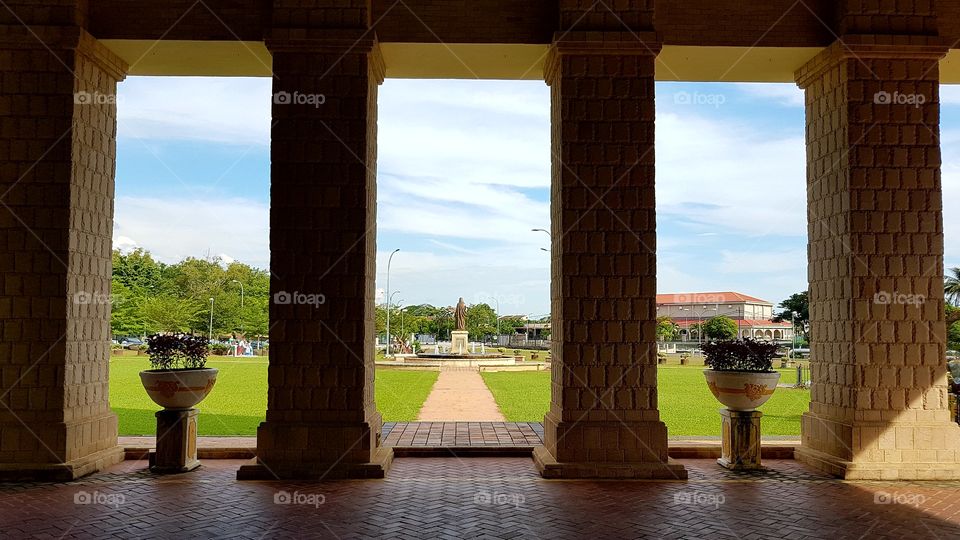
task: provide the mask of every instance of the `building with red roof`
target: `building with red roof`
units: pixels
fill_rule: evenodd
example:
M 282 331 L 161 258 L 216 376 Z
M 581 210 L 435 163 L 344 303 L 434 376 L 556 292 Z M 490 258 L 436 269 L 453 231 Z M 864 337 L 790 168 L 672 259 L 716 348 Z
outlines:
M 670 317 L 679 327 L 682 341 L 700 341 L 696 325 L 718 315 L 727 316 L 737 323 L 739 337 L 770 340 L 782 342 L 792 342 L 794 338 L 794 328 L 790 321 L 773 322 L 773 304 L 766 300 L 736 292 L 705 292 L 657 294 L 657 317 Z

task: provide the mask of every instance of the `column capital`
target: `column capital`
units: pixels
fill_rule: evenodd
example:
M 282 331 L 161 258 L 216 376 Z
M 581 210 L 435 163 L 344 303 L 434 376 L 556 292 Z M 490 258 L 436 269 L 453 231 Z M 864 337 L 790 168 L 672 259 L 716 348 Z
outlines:
M 0 49 L 37 49 L 54 51 L 73 51 L 88 58 L 118 82 L 124 80 L 130 67 L 125 61 L 101 43 L 92 35 L 83 28 L 76 26 L 35 26 L 29 28 L 17 25 L 0 25 Z
M 818 54 L 795 72 L 795 80 L 800 88 L 805 89 L 826 71 L 841 62 L 847 60 L 887 59 L 920 60 L 928 59 L 932 62 L 937 62 L 945 56 L 951 47 L 943 38 L 922 36 L 872 35 L 847 35 L 839 39 Z
M 601 31 L 570 31 L 568 32 L 556 32 L 549 50 L 544 66 L 544 78 L 548 84 L 552 84 L 558 74 L 560 57 L 568 55 L 587 56 L 658 56 L 662 48 L 662 40 L 660 35 L 655 32 Z
M 326 29 L 322 30 L 278 28 L 270 31 L 264 40 L 266 47 L 272 53 L 332 54 L 343 56 L 354 54 L 368 56 L 373 74 L 376 78 L 378 84 L 382 84 L 385 77 L 385 64 L 377 36 L 372 30 L 358 29 Z

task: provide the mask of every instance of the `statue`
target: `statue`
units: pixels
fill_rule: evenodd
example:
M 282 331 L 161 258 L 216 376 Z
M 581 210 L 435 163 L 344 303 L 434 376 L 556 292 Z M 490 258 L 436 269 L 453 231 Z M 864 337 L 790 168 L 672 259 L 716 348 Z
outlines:
M 454 311 L 455 329 L 459 331 L 463 331 L 466 330 L 466 307 L 463 298 L 461 297 Z

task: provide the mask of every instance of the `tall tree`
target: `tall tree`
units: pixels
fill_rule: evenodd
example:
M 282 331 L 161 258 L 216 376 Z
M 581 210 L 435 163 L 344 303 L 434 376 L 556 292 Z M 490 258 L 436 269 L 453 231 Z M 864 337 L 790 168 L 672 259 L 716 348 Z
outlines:
M 945 278 L 944 289 L 946 299 L 955 306 L 960 306 L 960 267 L 955 267 L 948 270 L 948 273 Z

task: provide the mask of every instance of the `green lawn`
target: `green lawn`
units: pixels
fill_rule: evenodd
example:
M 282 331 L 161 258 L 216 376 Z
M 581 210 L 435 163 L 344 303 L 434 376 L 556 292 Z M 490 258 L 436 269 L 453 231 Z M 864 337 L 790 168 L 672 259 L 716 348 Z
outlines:
M 267 361 L 266 357 L 238 358 L 212 357 L 207 366 L 221 370 L 214 391 L 200 404 L 199 435 L 255 435 L 257 426 L 264 418 L 267 393 Z M 147 396 L 141 384 L 138 373 L 149 366 L 146 357 L 112 357 L 110 364 L 110 404 L 119 417 L 119 431 L 121 435 L 153 435 L 156 428 L 154 413 L 159 409 Z M 414 420 L 437 378 L 438 372 L 377 370 L 375 399 L 385 421 L 405 421 Z
M 717 411 L 722 407 L 712 395 L 706 385 L 701 366 L 660 366 L 658 374 L 658 393 L 660 413 L 672 436 L 688 436 L 693 435 L 720 436 L 720 419 Z M 550 393 L 550 372 L 483 372 L 482 376 L 508 421 L 542 421 L 549 407 Z M 778 388 L 769 401 L 760 409 L 764 414 L 762 422 L 762 432 L 766 435 L 800 435 L 800 415 L 807 410 L 810 397 L 809 390 Z M 781 382 L 792 383 L 794 379 L 794 370 L 784 369 Z

